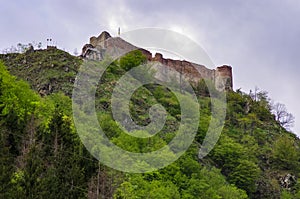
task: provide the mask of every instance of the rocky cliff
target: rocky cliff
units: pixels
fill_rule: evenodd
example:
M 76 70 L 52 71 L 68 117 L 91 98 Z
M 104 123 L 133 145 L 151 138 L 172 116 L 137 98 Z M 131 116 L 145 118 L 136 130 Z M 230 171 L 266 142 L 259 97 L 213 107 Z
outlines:
M 148 61 L 154 64 L 154 66 L 164 66 L 162 67 L 155 67 L 159 70 L 157 77 L 162 80 L 168 76 L 176 73 L 171 72 L 175 70 L 180 73 L 178 74 L 182 74 L 191 82 L 196 84 L 202 79 L 206 79 L 211 81 L 215 83 L 216 89 L 220 91 L 228 90 L 232 90 L 233 86 L 232 75 L 232 70 L 231 66 L 224 65 L 216 68 L 217 69 L 209 69 L 202 65 L 193 63 L 185 60 L 178 60 L 168 59 L 164 58 L 162 54 L 157 53 L 153 56 L 151 52 L 142 48 L 137 47 L 127 42 L 119 37 L 112 37 L 108 32 L 104 31 L 97 37 L 91 37 L 89 44 L 84 45 L 81 56 L 87 59 L 102 60 L 106 54 L 112 57 L 120 55 L 125 54 L 130 51 L 135 50 L 139 50 L 147 57 Z

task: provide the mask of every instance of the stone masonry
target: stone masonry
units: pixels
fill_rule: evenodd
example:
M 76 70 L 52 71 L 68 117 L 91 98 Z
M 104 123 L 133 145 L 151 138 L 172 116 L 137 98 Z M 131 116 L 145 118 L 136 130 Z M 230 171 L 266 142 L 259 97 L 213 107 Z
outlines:
M 215 69 L 209 69 L 202 65 L 197 64 L 189 62 L 190 61 L 168 59 L 164 58 L 162 54 L 157 53 L 152 57 L 152 53 L 144 49 L 135 46 L 127 42 L 119 37 L 112 37 L 108 32 L 104 31 L 97 37 L 91 37 L 89 44 L 84 45 L 81 56 L 87 59 L 102 60 L 104 56 L 108 55 L 114 58 L 115 55 L 121 55 L 125 54 L 130 51 L 135 50 L 140 50 L 146 57 L 148 61 L 155 64 L 159 64 L 165 67 L 164 71 L 156 71 L 162 74 L 158 75 L 163 79 L 163 76 L 171 73 L 175 70 L 181 74 L 182 74 L 192 83 L 196 84 L 202 79 L 206 79 L 214 82 L 216 89 L 220 91 L 228 90 L 232 90 L 233 86 L 232 73 L 232 67 L 227 65 L 220 66 Z

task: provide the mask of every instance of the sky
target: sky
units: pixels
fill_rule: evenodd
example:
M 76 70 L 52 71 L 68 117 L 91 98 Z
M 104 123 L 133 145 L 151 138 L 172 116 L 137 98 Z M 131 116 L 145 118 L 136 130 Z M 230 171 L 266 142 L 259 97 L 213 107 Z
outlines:
M 187 36 L 199 44 L 207 53 L 217 66 L 226 64 L 233 67 L 234 90 L 240 88 L 247 93 L 257 87 L 268 92 L 270 97 L 273 101 L 285 104 L 287 108 L 295 117 L 295 125 L 291 130 L 300 137 L 300 108 L 298 104 L 300 80 L 298 76 L 300 71 L 300 0 L 254 0 L 250 1 L 238 0 L 192 0 L 188 1 L 134 0 L 63 0 L 18 0 L 12 1 L 0 0 L 1 4 L 0 11 L 0 51 L 20 43 L 42 42 L 45 47 L 50 37 L 58 47 L 74 54 L 76 48 L 79 53 L 84 44 L 88 43 L 90 37 L 99 35 L 103 30 L 107 30 L 113 36 L 117 35 L 118 27 L 124 32 L 147 27 L 154 27 L 176 31 Z

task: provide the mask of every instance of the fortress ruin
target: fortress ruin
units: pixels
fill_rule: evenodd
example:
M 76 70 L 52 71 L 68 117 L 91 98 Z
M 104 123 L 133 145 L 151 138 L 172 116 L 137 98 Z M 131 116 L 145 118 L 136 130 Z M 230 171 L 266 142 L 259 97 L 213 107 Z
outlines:
M 106 54 L 113 57 L 116 55 L 124 54 L 124 53 L 135 50 L 140 50 L 146 57 L 148 61 L 164 66 L 164 71 L 157 71 L 161 74 L 158 76 L 162 79 L 169 74 L 172 73 L 171 71 L 175 70 L 186 77 L 189 81 L 196 84 L 200 82 L 201 79 L 206 79 L 212 81 L 215 85 L 216 89 L 220 91 L 232 90 L 233 86 L 232 73 L 232 67 L 227 65 L 220 66 L 215 69 L 209 69 L 202 65 L 189 62 L 185 60 L 176 60 L 164 58 L 162 54 L 157 53 L 153 56 L 151 52 L 145 49 L 137 47 L 127 42 L 119 37 L 112 37 L 108 32 L 104 31 L 97 37 L 91 37 L 89 44 L 84 45 L 81 56 L 87 59 L 102 60 Z

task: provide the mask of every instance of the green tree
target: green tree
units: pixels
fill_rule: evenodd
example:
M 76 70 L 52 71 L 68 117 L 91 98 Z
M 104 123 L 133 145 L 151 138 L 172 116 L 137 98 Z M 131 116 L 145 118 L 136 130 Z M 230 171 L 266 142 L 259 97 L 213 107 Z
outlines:
M 146 180 L 140 175 L 133 175 L 132 177 L 131 175 L 129 182 L 125 182 L 121 184 L 119 188 L 116 191 L 114 198 L 119 199 L 127 199 L 140 198 L 159 199 L 172 198 L 176 199 L 176 198 L 180 199 L 180 195 L 177 189 L 177 188 L 172 182 L 155 180 L 151 181 Z
M 256 191 L 256 181 L 258 178 L 260 174 L 260 170 L 258 166 L 254 163 L 250 161 L 246 160 L 240 160 L 239 165 L 232 170 L 228 177 L 228 181 L 231 183 L 233 183 L 238 187 L 247 191 L 248 194 L 250 195 Z
M 119 63 L 121 67 L 127 71 L 134 67 L 138 66 L 146 62 L 146 58 L 142 53 L 142 52 L 138 50 L 135 50 L 130 52 L 124 56 L 120 58 Z
M 222 167 L 222 173 L 226 175 L 228 175 L 235 167 L 239 165 L 239 160 L 245 157 L 245 153 L 246 151 L 244 147 L 240 144 L 236 142 L 231 138 L 227 136 L 223 135 L 225 136 L 222 136 L 218 143 L 214 148 L 211 155 L 214 161 L 217 163 L 218 167 Z
M 289 136 L 285 135 L 278 137 L 273 146 L 273 149 L 272 158 L 274 162 L 273 166 L 280 169 L 295 170 L 293 169 L 298 170 L 299 164 L 299 152 L 296 147 L 296 143 L 295 143 L 294 139 Z

